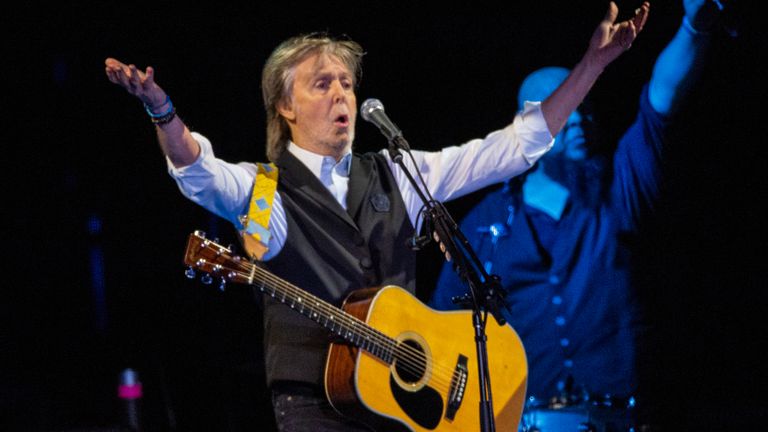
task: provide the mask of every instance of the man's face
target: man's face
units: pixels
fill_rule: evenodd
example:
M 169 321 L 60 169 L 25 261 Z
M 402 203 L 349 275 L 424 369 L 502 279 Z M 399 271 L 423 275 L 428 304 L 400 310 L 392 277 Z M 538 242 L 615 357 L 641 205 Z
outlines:
M 556 136 L 555 143 L 549 154 L 558 158 L 570 161 L 582 161 L 586 159 L 590 156 L 589 141 L 594 138 L 591 130 L 593 126 L 591 118 L 576 109 L 569 117 L 560 133 Z
M 595 124 L 590 116 L 581 111 L 574 111 L 567 121 L 565 126 L 556 138 L 554 146 L 542 159 L 544 173 L 550 178 L 568 189 L 575 200 L 586 206 L 594 208 L 599 205 L 603 190 L 603 178 L 606 167 L 605 159 L 595 152 L 596 134 L 597 130 Z
M 296 66 L 291 94 L 289 100 L 282 102 L 278 108 L 279 113 L 285 118 L 291 131 L 292 141 L 299 146 L 315 153 L 340 159 L 351 146 L 354 138 L 354 129 L 357 111 L 356 98 L 354 91 L 354 77 L 345 65 L 336 57 L 326 54 L 316 54 L 308 57 Z

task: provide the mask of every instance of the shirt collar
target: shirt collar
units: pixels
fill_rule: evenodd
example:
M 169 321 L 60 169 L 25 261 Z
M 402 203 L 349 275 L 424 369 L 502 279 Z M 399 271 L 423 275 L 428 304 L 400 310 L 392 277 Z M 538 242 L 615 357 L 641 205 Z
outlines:
M 536 170 L 528 175 L 523 184 L 523 200 L 526 204 L 547 214 L 556 220 L 560 220 L 567 204 L 570 193 L 566 187 L 551 179 L 540 171 Z
M 291 141 L 289 141 L 287 149 L 290 153 L 302 162 L 317 178 L 321 178 L 324 168 L 329 171 L 334 170 L 339 175 L 348 178 L 351 164 L 351 159 L 352 153 L 350 148 L 337 164 L 335 159 L 329 156 L 323 156 L 312 152 L 300 147 Z

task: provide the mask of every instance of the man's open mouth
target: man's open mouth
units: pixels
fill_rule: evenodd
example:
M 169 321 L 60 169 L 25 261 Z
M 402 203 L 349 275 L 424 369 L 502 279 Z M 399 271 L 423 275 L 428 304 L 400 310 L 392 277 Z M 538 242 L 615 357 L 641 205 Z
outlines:
M 339 116 L 335 118 L 334 123 L 336 126 L 341 127 L 348 127 L 349 125 L 349 116 L 347 115 L 339 115 Z

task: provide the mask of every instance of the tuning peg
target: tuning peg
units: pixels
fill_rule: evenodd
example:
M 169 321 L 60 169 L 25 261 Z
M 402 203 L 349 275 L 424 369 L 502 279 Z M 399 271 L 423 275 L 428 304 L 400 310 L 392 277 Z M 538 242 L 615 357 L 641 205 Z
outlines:
M 210 285 L 212 282 L 212 278 L 210 274 L 206 273 L 200 279 L 203 284 Z
M 196 273 L 192 266 L 188 266 L 184 273 L 186 277 L 190 279 L 194 279 L 196 275 Z
M 218 287 L 221 292 L 225 291 L 226 283 L 227 281 L 225 277 L 221 277 L 219 282 L 219 286 Z

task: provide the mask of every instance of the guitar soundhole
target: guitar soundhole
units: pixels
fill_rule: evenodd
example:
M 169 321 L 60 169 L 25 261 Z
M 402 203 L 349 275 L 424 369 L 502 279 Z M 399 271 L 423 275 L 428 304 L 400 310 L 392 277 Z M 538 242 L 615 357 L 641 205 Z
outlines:
M 395 351 L 395 357 L 394 366 L 395 372 L 402 382 L 414 387 L 424 376 L 426 372 L 426 357 L 424 349 L 416 341 L 408 339 L 400 342 Z

